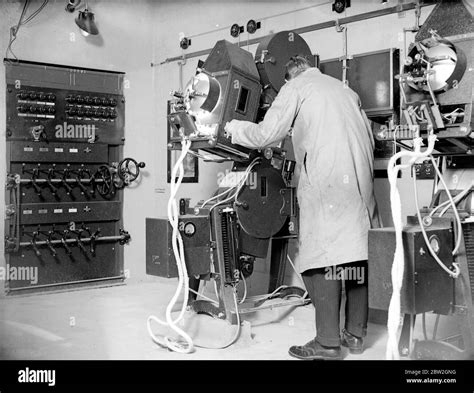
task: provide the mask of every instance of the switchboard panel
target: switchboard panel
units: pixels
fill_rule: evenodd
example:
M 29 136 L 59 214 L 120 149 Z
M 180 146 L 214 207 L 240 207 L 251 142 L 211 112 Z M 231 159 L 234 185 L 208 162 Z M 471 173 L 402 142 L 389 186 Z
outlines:
M 123 196 L 121 190 L 135 180 L 145 164 L 122 156 L 124 139 L 125 103 L 123 92 L 124 73 L 5 59 L 6 77 L 6 164 L 7 170 L 5 240 L 7 270 L 14 272 L 34 272 L 33 277 L 9 274 L 6 281 L 6 291 L 10 293 L 48 290 L 94 283 L 123 281 L 124 275 L 122 246 L 130 240 L 130 234 L 124 229 L 122 220 Z

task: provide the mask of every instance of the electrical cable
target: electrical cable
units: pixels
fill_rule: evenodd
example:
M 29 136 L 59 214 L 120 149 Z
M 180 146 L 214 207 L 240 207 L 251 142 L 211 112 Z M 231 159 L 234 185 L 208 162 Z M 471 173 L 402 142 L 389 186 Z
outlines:
M 44 0 L 40 7 L 35 11 L 27 18 L 24 20 L 25 15 L 30 3 L 30 0 L 25 0 L 21 15 L 16 26 L 10 27 L 9 36 L 9 41 L 6 49 L 5 56 L 8 62 L 12 62 L 8 57 L 9 52 L 17 62 L 19 60 L 15 54 L 12 49 L 12 45 L 16 39 L 21 26 L 25 25 L 31 21 L 42 11 L 44 7 L 48 4 L 49 0 Z
M 470 186 L 457 195 L 453 198 L 454 202 L 457 204 L 466 196 L 471 192 L 473 187 L 474 187 L 474 181 L 473 181 Z M 446 205 L 442 211 L 440 212 L 438 216 L 441 217 L 450 209 L 449 200 L 445 202 Z
M 258 164 L 261 159 L 258 156 L 257 158 L 252 161 L 252 162 L 246 170 L 242 178 L 237 184 L 237 185 L 232 187 L 232 189 L 236 187 L 237 187 L 235 193 L 223 200 L 218 202 L 211 207 L 209 211 L 210 214 L 214 208 L 227 202 L 228 202 L 233 199 L 236 201 L 236 199 L 248 178 L 250 174 L 252 169 Z
M 173 229 L 172 236 L 172 245 L 179 272 L 179 282 L 175 295 L 170 304 L 174 305 L 180 293 L 182 287 L 184 286 L 184 299 L 181 311 L 176 321 L 172 321 L 171 316 L 171 312 L 172 306 L 167 308 L 166 313 L 168 324 L 188 342 L 188 348 L 184 350 L 185 352 L 192 351 L 192 339 L 180 329 L 174 325 L 182 319 L 188 302 L 189 288 L 189 281 L 184 256 L 183 242 L 178 228 L 179 222 L 179 218 L 178 205 L 176 199 L 176 194 L 184 176 L 183 161 L 187 154 L 191 145 L 190 140 L 182 140 L 182 152 L 172 172 L 172 179 L 176 179 L 171 184 L 171 191 L 168 203 L 168 218 Z M 179 170 L 178 178 L 176 175 Z
M 426 313 L 423 313 L 422 316 L 422 325 L 423 335 L 425 340 L 429 340 L 428 339 L 426 328 Z
M 439 217 L 442 217 L 446 212 L 449 208 L 450 203 L 449 199 L 433 208 L 428 216 L 432 217 L 437 210 L 441 208 L 446 207 L 439 213 Z M 460 193 L 453 197 L 453 199 L 456 204 L 460 202 L 472 189 L 474 186 L 474 180 L 469 187 L 465 189 Z M 447 204 L 449 206 L 446 208 Z M 450 191 L 445 191 L 448 192 Z
M 457 224 L 457 239 L 455 247 L 451 255 L 457 255 L 461 244 L 462 236 L 462 225 L 458 210 L 457 211 L 456 205 L 451 194 L 448 189 L 447 185 L 439 169 L 435 164 L 434 158 L 431 154 L 430 156 L 429 156 L 438 175 L 439 179 L 443 185 L 444 189 L 447 190 L 447 195 L 453 208 L 453 212 L 455 216 Z M 459 275 L 459 266 L 457 268 L 458 273 Z M 452 264 L 456 266 L 458 264 Z
M 243 304 L 246 299 L 247 295 L 247 286 L 245 278 L 242 272 L 240 272 L 241 277 L 244 285 L 244 293 L 242 298 L 240 299 L 239 304 Z
M 261 160 L 258 156 L 257 158 L 253 160 L 251 164 L 249 166 L 244 172 L 243 177 L 239 180 L 237 184 L 229 188 L 223 192 L 210 198 L 201 204 L 201 209 L 211 201 L 227 194 L 231 191 L 238 187 L 246 182 L 249 175 L 254 166 L 258 163 L 256 162 Z M 229 198 L 232 200 L 233 196 Z
M 439 180 L 438 178 L 438 174 L 435 170 L 435 176 L 433 180 L 433 183 L 431 196 L 431 200 L 433 200 L 435 195 L 438 190 L 438 184 Z M 436 164 L 439 168 L 440 164 L 440 158 L 438 157 L 436 161 Z
M 155 343 L 161 346 L 180 353 L 191 353 L 194 349 L 194 343 L 189 335 L 176 325 L 183 317 L 187 307 L 189 292 L 189 281 L 184 256 L 183 242 L 178 227 L 179 212 L 176 197 L 177 192 L 184 176 L 183 161 L 191 145 L 191 141 L 182 139 L 182 150 L 180 155 L 173 168 L 171 176 L 172 181 L 170 186 L 171 190 L 168 202 L 168 218 L 173 230 L 172 235 L 172 246 L 178 269 L 178 285 L 174 295 L 166 309 L 166 321 L 163 321 L 152 315 L 148 317 L 147 324 L 148 333 Z M 184 345 L 166 335 L 163 340 L 154 335 L 151 329 L 151 320 L 165 326 L 168 326 L 180 336 L 184 338 L 186 345 Z M 182 290 L 184 290 L 184 298 L 180 313 L 177 318 L 173 320 L 171 316 L 171 312 Z
M 233 188 L 237 187 L 236 193 L 231 195 L 231 196 L 221 201 L 215 203 L 209 210 L 209 216 L 212 217 L 212 212 L 215 207 L 231 200 L 234 196 L 240 192 L 240 190 L 243 186 L 246 180 L 245 174 L 244 173 L 244 177 L 234 186 L 230 188 L 230 190 L 235 189 Z M 212 219 L 210 219 L 210 224 L 209 228 L 210 234 L 210 240 L 213 241 L 213 232 Z M 207 201 L 205 202 L 206 204 L 211 200 L 216 198 L 218 196 L 211 198 Z M 217 291 L 217 287 L 215 283 L 216 293 Z M 204 206 L 204 202 L 203 205 L 201 206 Z M 247 170 L 249 169 L 248 167 Z
M 304 281 L 301 274 L 298 272 L 292 260 L 288 254 L 287 255 L 287 259 L 289 262 L 294 271 L 297 275 L 300 280 L 301 284 L 302 283 L 304 287 L 305 286 Z
M 433 217 L 437 210 L 446 206 L 447 205 L 451 204 L 450 203 L 449 199 L 436 206 L 430 211 L 429 216 L 432 217 Z M 455 202 L 458 197 L 458 195 L 457 194 L 454 198 Z M 447 192 L 449 192 L 448 190 Z
M 457 111 L 455 114 L 448 116 L 442 115 L 443 118 L 449 122 L 449 124 L 454 124 L 458 117 L 464 117 L 464 112 L 459 113 L 458 115 Z
M 219 298 L 219 294 L 217 286 L 217 284 L 216 280 L 213 280 L 214 286 L 214 290 L 217 298 Z
M 236 187 L 235 186 L 230 188 L 229 188 L 223 192 L 208 199 L 201 204 L 200 208 L 202 208 L 206 205 L 211 201 L 227 194 L 232 190 Z
M 182 318 L 186 309 L 188 301 L 189 291 L 196 292 L 189 288 L 189 283 L 186 266 L 184 258 L 184 245 L 178 229 L 179 210 L 176 200 L 176 194 L 184 176 L 183 161 L 191 146 L 191 141 L 183 139 L 181 153 L 173 168 L 171 177 L 172 179 L 170 197 L 168 203 L 168 218 L 173 229 L 172 240 L 173 249 L 178 269 L 178 287 L 166 310 L 166 321 L 163 321 L 154 316 L 149 316 L 147 322 L 147 329 L 150 336 L 158 345 L 182 353 L 189 353 L 193 351 L 194 347 L 198 347 L 210 349 L 223 349 L 233 344 L 238 338 L 240 334 L 241 326 L 240 318 L 237 301 L 236 287 L 234 286 L 233 294 L 238 327 L 234 336 L 230 342 L 222 346 L 214 347 L 195 345 L 193 341 L 189 335 L 176 325 Z M 163 340 L 154 335 L 151 329 L 151 320 L 163 325 L 168 326 L 186 341 L 185 345 L 171 338 L 165 336 Z M 171 311 L 175 304 L 183 288 L 184 288 L 184 299 L 180 314 L 174 321 L 171 316 Z M 246 171 L 242 181 L 236 191 L 237 194 L 245 182 L 251 170 L 256 164 L 256 159 Z M 224 200 L 215 204 L 211 209 L 220 204 L 228 200 Z
M 192 292 L 198 296 L 203 298 L 212 303 L 217 304 L 219 302 L 206 296 L 199 292 L 198 292 L 191 288 L 189 288 L 189 291 Z
M 387 360 L 399 359 L 397 334 L 400 323 L 401 299 L 401 289 L 403 281 L 404 269 L 404 250 L 402 233 L 403 229 L 403 220 L 401 214 L 401 200 L 397 185 L 398 172 L 402 169 L 411 167 L 418 159 L 426 157 L 433 151 L 436 139 L 437 139 L 433 132 L 430 132 L 428 139 L 428 148 L 423 152 L 421 152 L 422 138 L 418 137 L 413 140 L 414 147 L 414 151 L 401 151 L 392 156 L 389 161 L 387 168 L 388 176 L 390 184 L 390 195 L 392 218 L 394 223 L 396 239 L 396 247 L 391 270 L 392 286 L 392 295 L 390 301 L 387 324 L 388 334 L 386 353 Z M 397 164 L 397 161 L 405 156 L 410 158 L 409 164 Z
M 44 7 L 48 4 L 49 0 L 43 0 L 43 2 L 41 6 L 34 12 L 24 21 L 23 20 L 22 25 L 29 23 L 32 20 L 42 11 Z
M 236 185 L 229 189 L 229 191 L 236 188 L 235 193 L 223 200 L 217 202 L 210 208 L 209 213 L 210 215 L 214 208 L 233 199 L 237 197 L 240 191 L 243 187 L 252 169 L 262 160 L 258 157 L 252 161 L 252 163 L 246 169 L 242 178 Z M 209 349 L 222 349 L 226 348 L 234 343 L 238 338 L 240 334 L 241 326 L 240 317 L 238 307 L 237 295 L 236 291 L 236 287 L 237 286 L 233 285 L 233 293 L 237 323 L 238 327 L 234 336 L 232 340 L 228 343 L 222 346 L 216 347 L 203 346 L 199 345 L 194 345 L 197 347 Z M 207 201 L 200 206 L 202 207 L 210 201 L 228 193 L 229 192 L 225 192 L 211 198 Z M 217 287 L 217 284 L 214 280 L 214 285 L 217 297 L 219 298 Z
M 413 171 L 414 195 L 418 221 L 421 231 L 427 247 L 431 255 L 443 270 L 445 270 L 451 277 L 456 278 L 458 277 L 460 272 L 458 264 L 454 263 L 452 264 L 455 271 L 452 271 L 448 268 L 445 265 L 440 259 L 437 254 L 433 249 L 426 233 L 425 226 L 421 214 L 419 206 L 418 198 L 416 171 L 412 167 Z
M 439 320 L 440 320 L 440 314 L 437 314 L 433 331 L 432 340 L 436 340 L 437 333 Z
M 259 300 L 268 299 L 272 297 L 277 293 L 284 289 L 288 288 L 288 285 L 282 285 L 277 288 L 271 293 L 263 296 L 259 298 Z
M 232 159 L 228 158 L 214 158 L 210 156 L 206 156 L 202 154 L 198 153 L 194 151 L 190 151 L 189 154 L 202 159 L 202 160 L 206 162 L 221 163 L 230 161 L 234 161 Z
M 11 48 L 12 44 L 16 40 L 19 29 L 22 24 L 23 18 L 25 14 L 29 4 L 29 0 L 25 0 L 25 2 L 20 17 L 16 26 L 14 26 L 10 27 L 10 33 L 9 42 L 6 49 L 5 56 L 8 60 L 8 53 L 10 52 L 16 61 L 18 61 L 17 57 Z
M 230 346 L 236 342 L 240 335 L 241 331 L 241 323 L 237 299 L 236 287 L 237 286 L 233 285 L 233 294 L 234 306 L 236 317 L 236 321 L 237 327 L 234 335 L 231 340 L 227 343 L 221 346 L 214 347 L 199 345 L 196 344 L 195 346 L 200 348 L 207 349 L 224 349 Z

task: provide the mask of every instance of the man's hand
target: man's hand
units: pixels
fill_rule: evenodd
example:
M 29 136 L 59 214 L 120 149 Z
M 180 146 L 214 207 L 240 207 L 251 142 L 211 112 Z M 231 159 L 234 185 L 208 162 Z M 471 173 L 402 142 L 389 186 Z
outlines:
M 226 138 L 232 138 L 232 134 L 237 130 L 237 126 L 238 122 L 235 120 L 231 120 L 229 123 L 228 121 L 224 127 L 225 134 L 224 134 Z
M 254 140 L 253 135 L 256 131 L 252 128 L 258 128 L 258 125 L 254 123 L 247 121 L 243 121 L 234 119 L 224 125 L 224 136 L 230 139 L 231 143 L 240 145 L 249 148 L 254 149 L 259 147 Z

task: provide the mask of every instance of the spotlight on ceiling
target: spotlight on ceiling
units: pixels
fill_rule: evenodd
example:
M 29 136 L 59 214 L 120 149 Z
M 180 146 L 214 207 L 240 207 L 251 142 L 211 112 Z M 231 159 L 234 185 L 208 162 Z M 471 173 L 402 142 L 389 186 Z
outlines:
M 76 25 L 80 28 L 81 32 L 84 36 L 93 35 L 98 35 L 99 32 L 94 20 L 94 13 L 90 12 L 87 8 L 83 11 L 79 11 L 79 15 L 75 18 Z
M 230 31 L 231 36 L 235 38 L 239 36 L 240 34 L 244 32 L 244 27 L 242 26 L 240 26 L 236 23 L 232 25 Z
M 76 25 L 80 28 L 81 33 L 85 36 L 94 35 L 98 35 L 99 32 L 94 19 L 94 13 L 89 10 L 88 3 L 89 2 L 85 1 L 84 11 L 78 11 L 78 14 L 75 20 Z M 72 13 L 76 11 L 82 3 L 82 0 L 68 0 L 65 9 L 67 12 Z
M 336 0 L 332 5 L 332 11 L 334 11 L 338 13 L 340 13 L 344 12 L 345 9 L 350 7 L 350 0 Z
M 254 34 L 261 26 L 261 22 L 257 22 L 254 20 L 249 20 L 246 27 L 249 34 Z
M 191 44 L 191 39 L 190 39 L 187 37 L 183 37 L 180 41 L 180 47 L 183 49 L 187 49 Z
M 81 0 L 69 0 L 66 6 L 65 10 L 68 12 L 73 13 L 76 9 L 81 3 Z

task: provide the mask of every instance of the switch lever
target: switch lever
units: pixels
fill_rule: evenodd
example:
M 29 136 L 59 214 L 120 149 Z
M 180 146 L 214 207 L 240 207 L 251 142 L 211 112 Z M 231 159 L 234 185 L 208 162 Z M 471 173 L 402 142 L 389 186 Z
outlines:
M 55 257 L 57 256 L 57 252 L 53 245 L 51 241 L 54 234 L 54 230 L 52 230 L 48 232 L 48 236 L 46 242 L 47 245 L 50 251 L 52 256 Z
M 68 245 L 66 239 L 67 241 L 67 235 L 69 232 L 68 230 L 64 230 L 63 233 L 62 235 L 61 233 L 61 240 L 62 244 L 66 251 L 67 256 L 72 254 L 72 251 Z
M 37 257 L 40 257 L 41 255 L 41 253 L 38 248 L 36 244 L 36 239 L 39 233 L 36 231 L 34 232 L 33 233 L 33 237 L 31 241 L 32 248 L 33 248 Z

